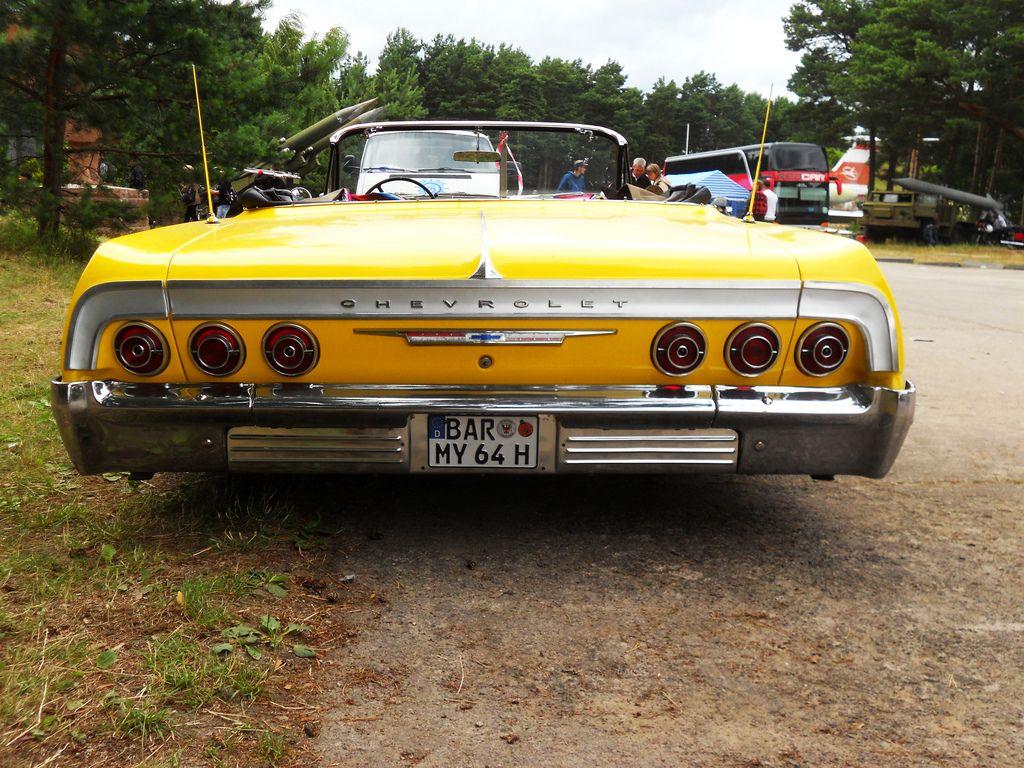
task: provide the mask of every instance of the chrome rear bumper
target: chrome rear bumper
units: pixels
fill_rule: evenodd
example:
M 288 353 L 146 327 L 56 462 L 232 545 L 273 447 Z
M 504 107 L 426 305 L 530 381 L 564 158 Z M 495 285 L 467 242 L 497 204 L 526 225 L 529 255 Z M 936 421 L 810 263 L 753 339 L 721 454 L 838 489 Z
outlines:
M 53 412 L 69 455 L 79 472 L 134 471 L 416 472 L 425 469 L 425 414 L 540 415 L 540 472 L 736 472 L 740 473 L 885 476 L 898 453 L 913 418 L 915 389 L 909 382 L 900 390 L 854 385 L 830 388 L 691 386 L 676 390 L 645 386 L 460 387 L 273 384 L 140 384 L 104 381 L 66 382 L 56 379 L 51 384 Z

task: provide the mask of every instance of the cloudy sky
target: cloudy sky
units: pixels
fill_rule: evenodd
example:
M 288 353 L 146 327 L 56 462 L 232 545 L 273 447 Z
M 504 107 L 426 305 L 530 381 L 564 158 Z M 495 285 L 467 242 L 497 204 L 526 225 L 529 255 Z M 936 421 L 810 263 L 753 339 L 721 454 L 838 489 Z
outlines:
M 349 33 L 353 49 L 364 52 L 374 64 L 388 32 L 403 25 L 419 37 L 429 39 L 439 32 L 495 44 L 506 42 L 521 48 L 536 59 L 549 55 L 600 65 L 610 58 L 622 63 L 631 85 L 646 89 L 661 75 L 678 81 L 702 69 L 715 73 L 721 81 L 766 94 L 774 82 L 776 94 L 783 91 L 799 57 L 785 49 L 782 20 L 793 0 L 547 0 L 509 0 L 482 4 L 468 0 L 375 0 L 359 2 L 331 2 L 327 0 L 275 0 L 267 15 L 267 26 L 273 26 L 286 12 L 300 11 L 309 32 L 321 32 L 332 26 L 343 26 Z

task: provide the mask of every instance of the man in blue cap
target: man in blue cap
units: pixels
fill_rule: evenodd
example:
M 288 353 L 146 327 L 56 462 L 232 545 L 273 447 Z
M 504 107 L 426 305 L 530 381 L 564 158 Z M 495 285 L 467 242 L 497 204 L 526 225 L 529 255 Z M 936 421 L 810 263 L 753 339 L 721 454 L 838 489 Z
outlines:
M 581 193 L 585 191 L 585 182 L 584 178 L 587 168 L 587 164 L 585 160 L 578 160 L 574 162 L 573 170 L 565 173 L 558 185 L 556 189 L 556 193 L 566 192 L 575 193 Z

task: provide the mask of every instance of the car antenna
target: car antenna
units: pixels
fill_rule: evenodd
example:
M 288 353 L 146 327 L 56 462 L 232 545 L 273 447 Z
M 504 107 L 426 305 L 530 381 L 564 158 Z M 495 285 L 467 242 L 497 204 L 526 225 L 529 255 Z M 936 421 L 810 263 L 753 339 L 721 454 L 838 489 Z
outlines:
M 208 201 L 208 212 L 207 223 L 211 224 L 215 224 L 219 221 L 216 217 L 212 203 L 212 191 L 210 185 L 209 171 L 206 152 L 202 121 L 196 67 L 192 63 L 192 70 L 196 102 L 199 129 L 202 155 L 206 185 L 206 190 Z
M 757 189 L 757 182 L 760 177 L 760 173 L 766 136 L 767 127 L 771 109 L 773 93 L 773 84 L 771 84 L 767 103 L 766 107 L 766 111 L 755 174 L 753 179 L 747 214 L 743 218 L 743 222 L 752 223 L 755 221 L 753 212 Z

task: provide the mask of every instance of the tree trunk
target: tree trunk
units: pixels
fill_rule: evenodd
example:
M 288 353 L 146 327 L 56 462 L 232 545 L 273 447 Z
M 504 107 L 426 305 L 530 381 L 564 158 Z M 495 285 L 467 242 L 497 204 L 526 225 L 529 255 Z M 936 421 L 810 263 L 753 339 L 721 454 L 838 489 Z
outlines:
M 979 122 L 977 131 L 971 182 L 969 190 L 972 194 L 978 192 L 978 180 L 980 169 L 982 150 L 982 142 L 984 131 L 984 123 Z
M 961 167 L 960 160 L 961 154 L 962 126 L 956 125 L 951 138 L 948 144 L 949 151 L 945 167 L 943 178 L 943 183 L 949 186 L 956 186 L 955 181 L 961 178 L 958 174 Z
M 67 38 L 63 19 L 58 18 L 52 28 L 46 67 L 43 103 L 43 124 L 42 128 L 43 142 L 43 188 L 37 211 L 38 229 L 40 236 L 51 236 L 57 233 L 60 221 L 61 200 L 64 160 L 64 145 L 67 123 L 65 104 L 65 90 L 67 74 Z
M 991 196 L 995 184 L 996 176 L 1001 164 L 1004 138 L 1006 131 L 1000 128 L 997 139 L 994 153 L 993 162 L 986 187 L 985 194 Z
M 888 165 L 886 173 L 886 191 L 892 191 L 894 184 L 894 179 L 898 162 L 898 152 L 896 147 L 891 147 L 888 153 Z
M 874 188 L 877 169 L 877 141 L 876 130 L 873 126 L 870 130 L 869 141 L 869 174 L 867 190 L 869 194 Z

